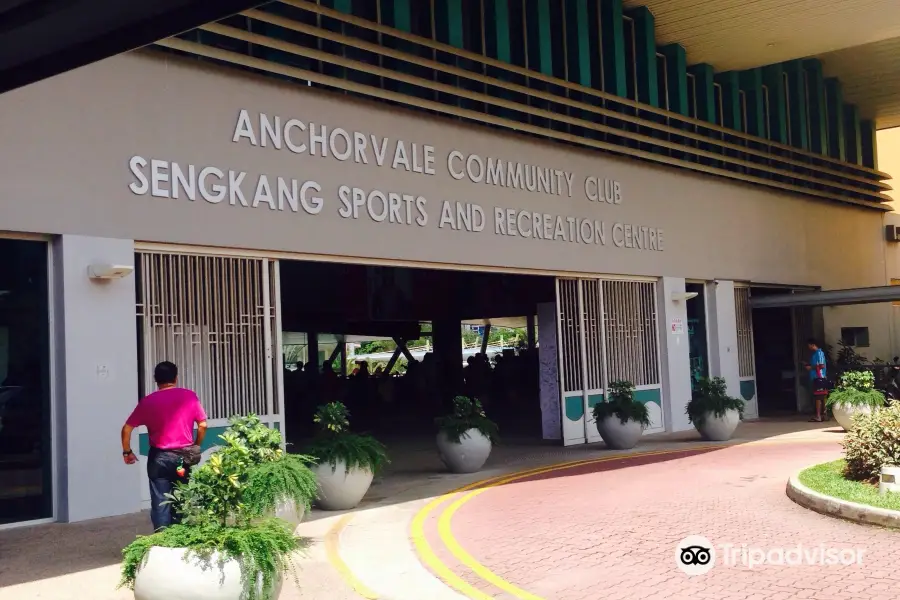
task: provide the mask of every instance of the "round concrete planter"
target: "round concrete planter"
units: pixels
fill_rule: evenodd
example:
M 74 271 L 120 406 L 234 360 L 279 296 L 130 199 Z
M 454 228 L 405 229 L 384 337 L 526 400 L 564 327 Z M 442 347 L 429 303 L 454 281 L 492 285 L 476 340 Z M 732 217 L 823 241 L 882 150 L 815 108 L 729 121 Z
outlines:
M 846 431 L 852 430 L 853 425 L 852 420 L 854 415 L 863 413 L 869 415 L 873 409 L 867 405 L 856 405 L 836 404 L 830 408 L 833 415 L 840 426 Z
M 151 547 L 135 578 L 134 591 L 135 600 L 241 600 L 243 591 L 241 565 L 237 560 L 226 559 L 215 553 L 207 561 L 194 554 L 186 555 L 186 549 L 174 548 Z M 257 593 L 260 600 L 277 600 L 281 594 L 282 582 L 280 577 L 275 583 L 273 592 L 264 598 L 261 593 L 262 581 L 258 582 Z
M 695 422 L 695 427 L 703 439 L 710 441 L 726 441 L 731 438 L 740 421 L 740 413 L 736 410 L 727 410 L 723 417 L 717 417 L 712 413 L 707 413 L 703 425 L 697 425 Z
M 362 500 L 369 488 L 373 480 L 372 470 L 355 468 L 348 470 L 344 461 L 338 461 L 334 467 L 327 463 L 319 464 L 312 469 L 316 476 L 319 488 L 318 506 L 325 510 L 333 511 L 348 510 L 356 507 Z
M 451 442 L 444 431 L 437 433 L 437 445 L 440 457 L 450 471 L 456 473 L 474 473 L 481 469 L 489 456 L 492 448 L 492 444 L 489 438 L 484 435 L 478 430 L 473 428 L 466 431 L 460 438 L 458 443 Z
M 286 522 L 295 527 L 301 523 L 305 515 L 305 509 L 302 505 L 298 507 L 292 502 L 285 502 L 283 501 L 278 504 L 272 516 L 281 519 Z
M 623 424 L 617 416 L 612 415 L 596 422 L 597 430 L 607 447 L 611 449 L 622 450 L 634 448 L 637 444 L 641 437 L 643 432 L 643 426 L 638 421 L 628 420 Z

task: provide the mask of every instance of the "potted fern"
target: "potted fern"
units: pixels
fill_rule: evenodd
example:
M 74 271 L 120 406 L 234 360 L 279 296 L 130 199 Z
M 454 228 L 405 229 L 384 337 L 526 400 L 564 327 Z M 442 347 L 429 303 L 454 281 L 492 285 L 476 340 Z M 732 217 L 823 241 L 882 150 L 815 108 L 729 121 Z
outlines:
M 884 394 L 875 388 L 875 381 L 874 374 L 867 370 L 856 370 L 843 373 L 837 388 L 830 393 L 826 401 L 826 407 L 831 411 L 839 425 L 847 431 L 853 428 L 853 416 L 862 413 L 871 413 L 873 410 L 884 406 L 885 402 Z
M 460 395 L 453 399 L 453 412 L 436 420 L 439 431 L 437 435 L 437 444 L 440 458 L 452 473 L 474 473 L 482 468 L 498 438 L 498 426 L 487 418 L 479 400 Z
M 248 444 L 248 439 L 263 440 L 255 421 L 251 419 L 232 421 L 232 427 L 221 436 L 222 446 L 202 465 L 195 469 L 189 482 L 178 486 L 170 499 L 181 517 L 181 522 L 148 536 L 140 536 L 124 549 L 120 587 L 133 588 L 135 600 L 276 600 L 281 593 L 283 575 L 293 572 L 292 555 L 305 547 L 307 541 L 294 535 L 294 526 L 270 515 L 275 503 L 287 499 L 305 505 L 310 502 L 308 478 L 292 459 L 264 444 Z M 270 481 L 269 477 L 259 477 L 257 469 L 269 473 L 280 473 L 285 481 L 295 481 L 295 476 L 305 483 L 300 487 L 285 483 L 275 494 L 256 489 L 261 481 Z
M 244 501 L 248 508 L 261 516 L 275 516 L 295 526 L 301 522 L 317 492 L 316 477 L 309 467 L 315 462 L 312 457 L 285 453 L 282 432 L 262 423 L 258 416 L 252 414 L 244 417 L 232 417 L 229 429 L 248 450 L 248 456 L 251 466 L 248 470 Z
M 690 401 L 687 405 L 686 412 L 690 421 L 704 439 L 711 441 L 725 441 L 731 438 L 742 417 L 745 404 L 742 399 L 732 397 L 727 394 L 727 385 L 725 379 L 721 377 L 700 379 Z
M 366 494 L 376 473 L 388 462 L 385 447 L 371 436 L 356 434 L 349 431 L 349 412 L 345 405 L 339 402 L 333 402 L 319 407 L 313 418 L 319 429 L 308 452 L 318 462 L 313 468 L 318 484 L 319 493 L 317 503 L 323 510 L 348 510 L 357 506 Z
M 629 381 L 615 381 L 610 384 L 607 393 L 607 399 L 595 405 L 593 409 L 593 414 L 598 432 L 608 448 L 621 450 L 634 448 L 642 436 L 644 429 L 650 425 L 649 413 L 645 405 L 634 398 L 635 386 Z

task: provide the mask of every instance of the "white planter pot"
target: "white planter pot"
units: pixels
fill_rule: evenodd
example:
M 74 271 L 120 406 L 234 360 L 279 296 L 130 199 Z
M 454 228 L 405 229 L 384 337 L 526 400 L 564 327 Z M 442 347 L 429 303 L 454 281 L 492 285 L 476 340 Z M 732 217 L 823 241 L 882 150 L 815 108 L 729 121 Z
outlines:
M 326 463 L 315 466 L 312 470 L 316 474 L 319 490 L 319 496 L 317 503 L 322 509 L 334 511 L 341 510 L 348 510 L 356 507 L 361 501 L 371 485 L 373 478 L 373 473 L 367 469 L 353 469 L 348 471 L 344 461 L 338 461 L 334 467 Z
M 712 413 L 707 413 L 703 426 L 695 424 L 695 428 L 705 440 L 714 441 L 726 441 L 731 438 L 740 421 L 740 413 L 736 410 L 727 410 L 723 417 L 717 417 Z
M 870 414 L 872 411 L 871 407 L 866 405 L 852 405 L 836 404 L 831 409 L 833 415 L 838 423 L 846 432 L 853 428 L 852 420 L 854 415 L 859 414 Z
M 186 549 L 152 547 L 146 557 L 135 578 L 134 593 L 135 600 L 241 600 L 243 589 L 241 569 L 240 563 L 232 559 L 225 559 L 214 553 L 208 562 L 193 554 L 185 556 Z M 281 594 L 282 581 L 279 577 L 274 586 L 273 593 L 263 599 L 261 594 L 262 582 L 259 580 L 257 591 L 261 600 L 277 600 Z
M 440 457 L 450 471 L 456 473 L 473 473 L 479 471 L 489 457 L 492 447 L 490 439 L 474 428 L 461 435 L 459 443 L 452 443 L 443 431 L 439 432 L 437 436 L 437 446 Z
M 280 502 L 271 516 L 281 519 L 294 527 L 298 526 L 302 521 L 305 515 L 305 507 L 301 505 L 298 507 L 292 502 L 285 502 Z
M 623 424 L 617 416 L 613 415 L 605 418 L 596 422 L 598 432 L 608 448 L 613 449 L 621 450 L 634 448 L 642 436 L 643 430 L 643 426 L 638 421 L 628 420 Z

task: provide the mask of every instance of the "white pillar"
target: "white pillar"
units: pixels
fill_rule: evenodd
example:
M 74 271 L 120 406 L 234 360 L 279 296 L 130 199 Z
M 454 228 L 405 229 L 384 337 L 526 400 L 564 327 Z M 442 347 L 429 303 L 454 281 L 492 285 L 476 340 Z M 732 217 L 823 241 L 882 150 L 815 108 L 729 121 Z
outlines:
M 663 277 L 658 283 L 658 299 L 660 338 L 660 364 L 663 388 L 663 409 L 666 431 L 673 432 L 691 430 L 693 426 L 684 412 L 691 396 L 690 360 L 687 326 L 687 300 L 672 298 L 685 293 L 685 278 Z
M 557 331 L 557 302 L 538 303 L 537 310 L 540 375 L 540 404 L 541 410 L 543 439 L 554 440 L 562 440 L 561 423 L 561 396 L 559 387 L 558 364 Z
M 706 294 L 708 302 L 710 372 L 711 377 L 723 377 L 726 381 L 729 396 L 741 398 L 735 299 L 734 282 L 720 280 L 706 285 Z
M 99 282 L 88 278 L 88 267 L 92 264 L 134 265 L 134 245 L 132 241 L 64 235 L 56 240 L 54 247 L 55 324 L 57 380 L 55 389 L 59 437 L 56 448 L 59 459 L 59 519 L 72 522 L 140 511 L 140 479 L 145 478 L 146 464 L 125 465 L 121 456 L 120 429 L 138 400 L 135 275 Z M 137 450 L 136 434 L 131 444 Z

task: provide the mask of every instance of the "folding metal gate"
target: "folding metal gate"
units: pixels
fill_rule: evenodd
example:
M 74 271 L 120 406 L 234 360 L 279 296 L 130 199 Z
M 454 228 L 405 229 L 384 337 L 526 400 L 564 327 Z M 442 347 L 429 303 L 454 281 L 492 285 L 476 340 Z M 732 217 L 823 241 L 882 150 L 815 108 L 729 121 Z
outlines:
M 742 397 L 746 403 L 744 418 L 755 418 L 759 417 L 758 410 L 757 385 L 755 375 L 755 355 L 753 341 L 752 310 L 750 303 L 750 288 L 745 286 L 735 286 L 734 292 L 735 298 L 736 330 L 737 330 L 740 391 Z
M 650 413 L 652 425 L 647 432 L 657 432 L 663 430 L 659 340 L 655 282 L 593 279 L 561 279 L 557 281 L 559 367 L 564 445 L 600 441 L 592 414 L 593 406 L 604 400 L 606 383 L 621 380 L 629 381 L 636 386 L 636 398 L 646 404 Z
M 283 430 L 283 407 L 279 273 L 277 260 L 159 252 L 137 252 L 137 309 L 139 341 L 139 378 L 142 396 L 154 390 L 153 370 L 158 361 L 173 361 L 179 367 L 179 384 L 196 391 L 207 413 L 209 429 L 205 446 L 208 454 L 232 415 L 255 413 L 266 423 Z M 149 444 L 144 432 L 140 437 L 141 452 L 145 455 Z

